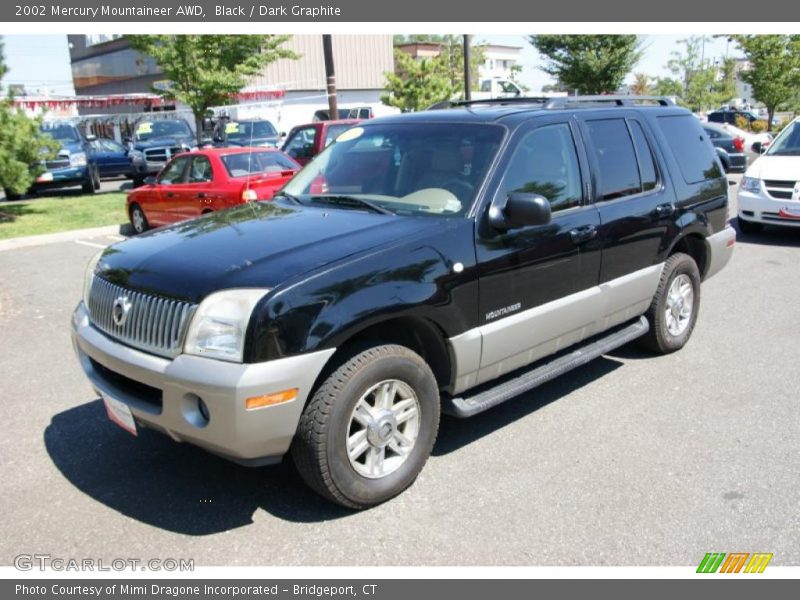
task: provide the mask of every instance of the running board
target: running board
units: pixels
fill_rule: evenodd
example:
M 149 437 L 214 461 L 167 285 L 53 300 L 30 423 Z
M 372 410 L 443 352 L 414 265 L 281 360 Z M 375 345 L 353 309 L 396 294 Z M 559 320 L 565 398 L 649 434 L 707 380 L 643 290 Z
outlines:
M 446 399 L 443 404 L 443 412 L 456 417 L 465 418 L 475 415 L 513 398 L 569 371 L 585 364 L 647 333 L 650 325 L 643 315 L 638 321 L 594 340 L 552 360 L 512 378 L 504 378 L 500 383 L 471 395 Z

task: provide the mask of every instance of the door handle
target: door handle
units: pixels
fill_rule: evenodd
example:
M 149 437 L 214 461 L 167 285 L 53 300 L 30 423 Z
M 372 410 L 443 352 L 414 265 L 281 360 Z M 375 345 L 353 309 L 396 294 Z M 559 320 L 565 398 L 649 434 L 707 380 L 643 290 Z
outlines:
M 169 192 L 165 195 L 169 198 L 170 198 L 174 197 L 174 193 L 170 192 Z
M 658 205 L 655 209 L 655 213 L 657 217 L 665 217 L 674 214 L 676 208 L 673 203 L 666 203 Z
M 206 194 L 204 193 L 198 193 L 196 197 L 202 199 L 206 197 Z
M 597 233 L 597 228 L 593 225 L 587 225 L 570 230 L 570 237 L 575 244 L 582 244 L 596 237 Z

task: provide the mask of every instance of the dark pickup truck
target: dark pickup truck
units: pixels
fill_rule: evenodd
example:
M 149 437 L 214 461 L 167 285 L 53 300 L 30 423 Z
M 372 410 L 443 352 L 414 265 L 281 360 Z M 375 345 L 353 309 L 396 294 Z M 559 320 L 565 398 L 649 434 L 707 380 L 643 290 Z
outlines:
M 416 480 L 435 443 L 441 411 L 461 418 L 475 415 L 637 338 L 658 354 L 679 350 L 690 339 L 700 308 L 701 282 L 721 270 L 731 257 L 736 235 L 728 223 L 728 185 L 716 153 L 694 116 L 665 99 L 605 96 L 492 100 L 374 120 L 348 130 L 289 182 L 273 201 L 250 204 L 133 238 L 103 251 L 87 268 L 84 296 L 73 315 L 73 340 L 80 363 L 116 423 L 133 433 L 145 426 L 244 464 L 265 465 L 290 453 L 304 481 L 326 498 L 352 508 L 369 507 L 395 496 Z

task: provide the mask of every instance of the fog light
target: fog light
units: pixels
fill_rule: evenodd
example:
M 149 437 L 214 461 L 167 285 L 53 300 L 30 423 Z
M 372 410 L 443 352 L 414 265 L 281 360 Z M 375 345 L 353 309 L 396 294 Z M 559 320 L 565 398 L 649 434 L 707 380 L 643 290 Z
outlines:
M 186 421 L 195 427 L 202 428 L 207 426 L 210 420 L 210 412 L 205 402 L 198 396 L 192 393 L 188 393 L 183 396 L 181 403 L 181 411 Z
M 298 388 L 294 388 L 282 391 L 275 393 L 246 398 L 245 405 L 247 410 L 251 410 L 287 402 L 294 400 L 297 396 Z
M 198 409 L 203 419 L 207 422 L 210 420 L 210 417 L 208 408 L 204 401 L 200 398 L 198 398 Z

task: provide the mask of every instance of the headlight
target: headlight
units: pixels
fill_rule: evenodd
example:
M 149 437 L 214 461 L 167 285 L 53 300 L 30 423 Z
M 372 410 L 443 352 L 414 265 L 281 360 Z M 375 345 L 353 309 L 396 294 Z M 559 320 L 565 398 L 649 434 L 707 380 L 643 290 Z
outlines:
M 748 177 L 743 177 L 741 181 L 740 188 L 741 190 L 753 193 L 759 193 L 761 188 L 761 183 L 760 179 L 756 178 Z
M 71 167 L 75 167 L 86 166 L 87 162 L 86 152 L 79 152 L 77 153 L 70 154 L 69 158 Z
M 138 150 L 132 150 L 129 152 L 129 156 L 133 162 L 137 163 L 145 161 L 144 153 Z
M 104 251 L 105 250 L 101 250 L 90 260 L 85 269 L 83 287 L 83 298 L 84 304 L 88 305 L 89 294 L 91 289 L 91 285 L 94 277 L 94 271 Z
M 234 362 L 242 362 L 245 335 L 252 311 L 256 304 L 269 290 L 265 289 L 232 289 L 212 294 L 202 301 L 194 315 L 189 327 L 184 348 L 186 354 L 201 356 Z

